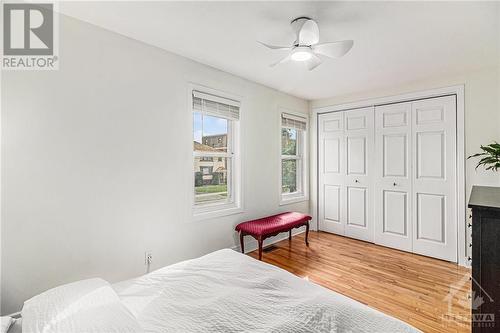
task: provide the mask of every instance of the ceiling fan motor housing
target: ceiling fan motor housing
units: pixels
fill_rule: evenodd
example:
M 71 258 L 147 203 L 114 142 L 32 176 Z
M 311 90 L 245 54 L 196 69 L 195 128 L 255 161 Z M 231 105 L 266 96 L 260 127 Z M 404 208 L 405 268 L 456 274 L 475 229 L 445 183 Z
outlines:
M 298 17 L 291 21 L 291 25 L 294 32 L 295 32 L 296 36 L 298 36 L 300 31 L 304 24 L 308 21 L 313 21 L 310 17 L 302 16 L 303 17 Z M 300 43 L 300 42 L 297 38 L 294 42 L 294 46 L 302 46 Z

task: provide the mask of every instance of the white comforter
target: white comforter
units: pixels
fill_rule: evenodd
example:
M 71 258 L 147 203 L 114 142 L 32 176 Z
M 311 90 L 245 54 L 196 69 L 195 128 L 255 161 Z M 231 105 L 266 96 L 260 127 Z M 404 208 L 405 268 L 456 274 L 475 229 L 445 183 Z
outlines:
M 119 283 L 113 286 L 125 305 L 137 318 L 145 332 L 334 332 L 417 332 L 415 328 L 346 297 L 299 278 L 277 267 L 263 263 L 231 250 L 227 249 L 214 252 L 205 256 L 166 267 L 141 277 Z

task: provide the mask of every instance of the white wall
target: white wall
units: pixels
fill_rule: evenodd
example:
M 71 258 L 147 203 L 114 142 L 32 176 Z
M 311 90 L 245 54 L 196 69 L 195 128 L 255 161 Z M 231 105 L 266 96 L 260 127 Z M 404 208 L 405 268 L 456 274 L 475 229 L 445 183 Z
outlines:
M 497 106 L 496 113 L 498 120 L 497 132 L 496 141 L 500 143 L 500 5 L 498 5 L 497 8 L 497 47 L 498 60 L 497 71 L 497 77 L 496 81 L 497 85 L 497 90 L 496 94 L 497 98 Z M 498 182 L 500 185 L 500 173 L 499 171 L 498 178 Z
M 56 71 L 3 72 L 2 81 L 2 277 L 2 314 L 18 311 L 24 300 L 48 288 L 78 279 L 99 276 L 112 282 L 140 275 L 145 272 L 144 251 L 151 250 L 153 254 L 153 269 L 222 248 L 235 246 L 237 242 L 234 227 L 240 221 L 286 210 L 309 212 L 308 202 L 279 207 L 278 106 L 305 113 L 309 112 L 307 102 L 102 29 L 65 17 L 60 18 L 60 69 Z M 205 221 L 192 222 L 190 202 L 192 175 L 192 125 L 189 120 L 188 87 L 189 81 L 242 96 L 242 144 L 244 213 Z

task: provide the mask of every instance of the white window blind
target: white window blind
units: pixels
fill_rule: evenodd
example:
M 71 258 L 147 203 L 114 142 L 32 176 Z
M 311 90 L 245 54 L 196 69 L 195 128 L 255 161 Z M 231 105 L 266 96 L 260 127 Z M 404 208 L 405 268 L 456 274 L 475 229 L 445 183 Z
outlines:
M 286 113 L 282 113 L 282 125 L 283 127 L 292 128 L 300 130 L 306 130 L 307 126 L 306 119 L 298 116 L 292 115 Z
M 201 92 L 197 91 L 193 91 L 193 110 L 199 112 L 211 115 L 225 118 L 235 120 L 239 120 L 240 107 L 240 103 L 237 101 Z

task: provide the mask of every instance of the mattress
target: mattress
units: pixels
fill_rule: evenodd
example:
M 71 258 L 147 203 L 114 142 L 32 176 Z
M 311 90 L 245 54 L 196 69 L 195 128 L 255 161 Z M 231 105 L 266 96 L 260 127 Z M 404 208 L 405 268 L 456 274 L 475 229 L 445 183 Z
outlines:
M 360 333 L 417 332 L 416 328 L 342 295 L 305 280 L 277 267 L 256 260 L 229 249 L 225 249 L 191 260 L 168 266 L 143 276 L 115 284 L 113 287 L 126 307 L 134 314 L 145 332 L 301 332 L 356 332 Z

